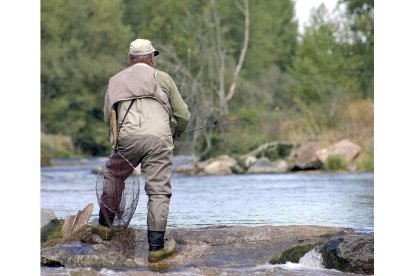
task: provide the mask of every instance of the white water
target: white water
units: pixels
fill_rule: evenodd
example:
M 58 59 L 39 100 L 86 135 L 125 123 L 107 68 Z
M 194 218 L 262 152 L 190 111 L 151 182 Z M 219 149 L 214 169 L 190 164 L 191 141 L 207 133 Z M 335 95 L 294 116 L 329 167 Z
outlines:
M 323 261 L 321 253 L 320 253 L 314 248 L 308 252 L 302 257 L 300 258 L 299 263 L 300 264 L 310 267 L 321 268 L 323 267 L 322 261 Z

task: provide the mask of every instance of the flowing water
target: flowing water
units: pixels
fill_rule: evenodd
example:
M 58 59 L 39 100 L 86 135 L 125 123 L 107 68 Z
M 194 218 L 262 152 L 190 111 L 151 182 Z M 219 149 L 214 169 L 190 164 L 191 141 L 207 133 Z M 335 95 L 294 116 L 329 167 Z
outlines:
M 315 225 L 351 228 L 358 232 L 373 233 L 374 217 L 374 178 L 372 173 L 288 173 L 282 174 L 233 175 L 225 176 L 184 176 L 174 173 L 172 179 L 173 194 L 170 204 L 169 227 L 202 227 L 210 225 Z M 96 175 L 90 171 L 104 163 L 104 158 L 76 160 L 59 160 L 59 166 L 41 168 L 41 207 L 53 209 L 59 219 L 74 214 L 91 202 L 95 204 L 91 219 L 98 216 L 98 209 L 95 191 Z M 301 264 L 288 264 L 284 266 L 255 267 L 256 272 L 267 271 L 272 275 L 272 270 L 287 270 L 293 273 L 289 275 L 346 275 L 335 271 L 313 271 L 312 267 Z M 146 204 L 147 200 L 142 179 L 140 198 L 136 212 L 131 221 L 130 226 L 146 227 Z M 180 155 L 176 160 L 176 164 L 183 163 L 186 159 Z M 199 275 L 190 271 L 188 275 Z M 226 270 L 227 275 L 231 275 L 231 271 Z M 46 273 L 47 269 L 43 269 L 42 274 Z

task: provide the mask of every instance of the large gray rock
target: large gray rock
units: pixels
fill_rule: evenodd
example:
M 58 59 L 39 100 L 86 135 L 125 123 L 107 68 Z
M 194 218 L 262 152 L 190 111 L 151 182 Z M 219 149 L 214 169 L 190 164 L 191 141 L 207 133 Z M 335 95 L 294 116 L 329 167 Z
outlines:
M 175 238 L 178 244 L 178 253 L 160 262 L 159 266 L 176 268 L 191 267 L 227 267 L 250 266 L 267 263 L 271 257 L 284 251 L 289 248 L 303 244 L 324 244 L 334 235 L 347 234 L 344 230 L 332 227 L 310 226 L 269 226 L 247 227 L 243 226 L 233 227 L 216 226 L 212 227 L 191 229 L 187 228 L 167 228 L 166 238 Z M 148 269 L 147 257 L 148 249 L 146 234 L 146 229 L 134 229 L 128 228 L 122 232 L 117 232 L 109 242 L 103 241 L 96 243 L 97 239 L 92 237 L 92 233 L 85 233 L 83 240 L 88 242 L 73 241 L 42 248 L 41 253 L 41 261 L 43 265 L 61 265 L 67 267 L 89 267 L 100 268 L 104 267 L 109 269 L 120 268 Z
M 316 154 L 316 152 L 319 148 L 319 143 L 317 142 L 308 142 L 300 146 L 293 151 L 294 165 L 292 169 L 293 170 L 312 170 L 319 169 L 322 167 L 322 163 L 318 158 Z
M 257 160 L 247 171 L 247 173 L 277 173 L 286 172 L 288 169 L 288 165 L 286 161 L 282 160 L 277 160 L 273 162 L 271 162 L 268 158 L 264 157 L 258 159 Z
M 352 161 L 353 160 L 358 156 L 361 151 L 361 147 L 358 145 L 346 139 L 344 139 L 326 148 L 321 149 L 316 151 L 316 155 L 320 161 L 324 164 L 326 163 L 329 156 L 334 156 L 332 155 L 338 156 L 348 161 Z
M 320 249 L 323 259 L 323 263 L 326 268 L 336 269 L 347 272 L 370 274 L 374 274 L 374 236 L 348 235 L 350 236 L 335 237 L 330 240 Z
M 41 208 L 41 242 L 45 242 L 47 238 L 50 233 L 59 225 L 59 221 L 55 214 L 53 210 Z

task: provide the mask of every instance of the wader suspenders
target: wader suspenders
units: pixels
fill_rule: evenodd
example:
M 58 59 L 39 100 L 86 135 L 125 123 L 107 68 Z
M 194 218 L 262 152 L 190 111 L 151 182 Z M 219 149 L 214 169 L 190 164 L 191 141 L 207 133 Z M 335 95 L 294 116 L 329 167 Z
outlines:
M 126 117 L 126 116 L 130 110 L 132 106 L 135 101 L 135 99 L 133 99 L 130 104 L 124 116 L 120 125 L 117 130 L 117 136 L 114 152 L 117 152 L 118 148 L 119 136 L 120 131 Z

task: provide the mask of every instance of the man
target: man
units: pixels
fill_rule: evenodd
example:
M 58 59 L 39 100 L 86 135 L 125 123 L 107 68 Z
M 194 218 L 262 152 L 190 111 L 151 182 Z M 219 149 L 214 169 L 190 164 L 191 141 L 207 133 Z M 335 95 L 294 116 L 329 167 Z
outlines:
M 105 98 L 104 114 L 105 120 L 109 125 L 112 108 L 116 110 L 118 128 L 124 118 L 121 130 L 118 134 L 118 151 L 135 167 L 141 164 L 141 170 L 145 180 L 145 190 L 148 197 L 147 232 L 149 247 L 148 261 L 151 263 L 156 262 L 170 255 L 175 251 L 176 245 L 174 239 L 164 243 L 164 238 L 167 222 L 170 198 L 172 194 L 170 181 L 172 169 L 173 138 L 181 136 L 186 129 L 190 118 L 190 113 L 173 80 L 167 73 L 154 69 L 155 62 L 154 57 L 160 53 L 154 48 L 149 40 L 143 39 L 137 39 L 130 44 L 128 56 L 132 65 L 114 76 L 110 79 Z M 103 229 L 110 233 L 110 229 L 113 218 L 107 215 L 108 211 L 101 205 L 99 216 L 99 223 L 95 222 L 92 227 L 98 234 Z M 111 132 L 110 138 L 114 145 L 114 138 Z

